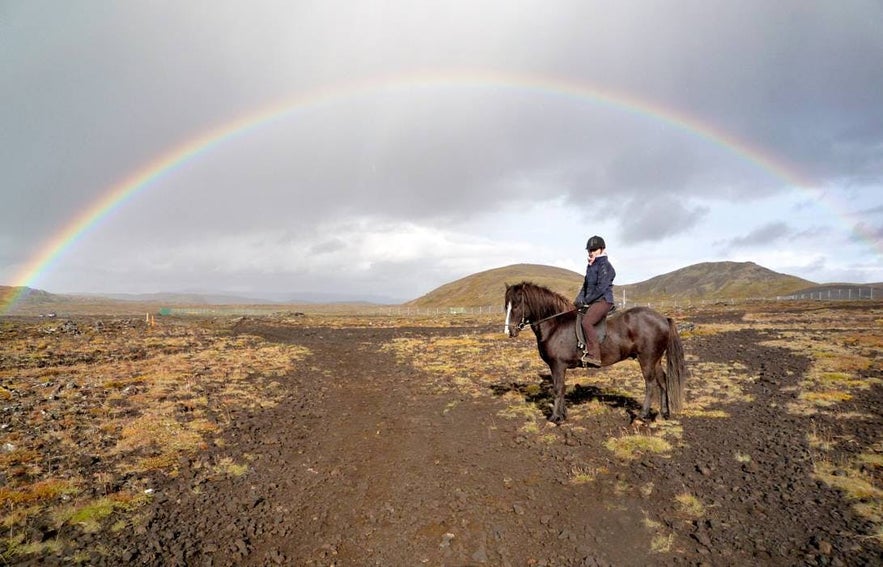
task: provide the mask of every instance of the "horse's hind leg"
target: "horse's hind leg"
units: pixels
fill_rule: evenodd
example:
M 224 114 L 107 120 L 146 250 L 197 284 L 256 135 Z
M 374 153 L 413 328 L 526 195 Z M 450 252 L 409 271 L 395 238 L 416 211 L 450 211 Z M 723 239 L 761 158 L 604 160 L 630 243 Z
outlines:
M 658 390 L 660 405 L 660 413 L 665 420 L 669 419 L 670 415 L 668 392 L 666 388 L 666 375 L 661 363 L 661 357 L 653 364 L 651 378 L 646 381 L 647 393 L 648 397 L 652 391 L 652 386 L 654 381 Z M 650 411 L 648 406 L 647 411 Z
M 565 390 L 565 374 L 566 368 L 563 364 L 553 363 L 550 367 L 552 375 L 554 400 L 552 413 L 549 420 L 557 424 L 562 422 L 566 419 Z
M 659 359 L 653 360 L 642 357 L 639 361 L 645 382 L 645 395 L 640 419 L 647 421 L 651 419 L 651 408 L 654 386 L 659 388 L 659 395 L 662 414 L 664 418 L 668 419 L 668 411 L 667 396 L 663 388 L 664 380 L 663 370 L 662 370 Z
M 661 410 L 662 417 L 667 420 L 670 416 L 669 397 L 666 387 L 666 378 L 664 369 L 662 367 L 661 363 L 658 362 L 656 366 L 657 385 L 658 387 Z

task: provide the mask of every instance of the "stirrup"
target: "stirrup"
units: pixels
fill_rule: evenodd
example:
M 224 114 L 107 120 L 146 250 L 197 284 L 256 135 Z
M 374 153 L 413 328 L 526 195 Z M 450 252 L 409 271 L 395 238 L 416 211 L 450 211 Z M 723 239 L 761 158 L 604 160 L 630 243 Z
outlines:
M 585 350 L 581 357 L 580 361 L 583 365 L 588 366 L 597 367 L 601 367 L 601 362 L 599 359 L 592 357 L 592 355 Z

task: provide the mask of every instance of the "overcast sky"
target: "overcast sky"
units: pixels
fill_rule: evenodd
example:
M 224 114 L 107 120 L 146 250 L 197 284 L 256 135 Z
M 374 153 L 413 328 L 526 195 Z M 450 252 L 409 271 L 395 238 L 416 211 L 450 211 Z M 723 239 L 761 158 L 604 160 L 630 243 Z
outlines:
M 232 134 L 179 160 L 178 166 L 152 178 L 25 283 L 52 292 L 228 291 L 243 294 L 319 292 L 407 301 L 473 272 L 518 263 L 537 263 L 584 271 L 586 238 L 602 234 L 621 283 L 634 283 L 699 262 L 747 261 L 817 282 L 879 282 L 883 280 L 883 9 L 880 1 L 784 1 L 498 2 L 168 1 L 0 1 L 0 284 L 21 284 L 30 262 L 82 213 L 124 185 L 134 174 L 213 132 Z

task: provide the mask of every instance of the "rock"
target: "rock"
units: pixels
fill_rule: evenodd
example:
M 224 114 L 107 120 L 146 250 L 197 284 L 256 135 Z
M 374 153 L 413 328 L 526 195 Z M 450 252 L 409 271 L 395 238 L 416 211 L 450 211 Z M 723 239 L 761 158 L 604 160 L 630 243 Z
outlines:
M 286 556 L 276 549 L 274 549 L 267 553 L 267 558 L 275 564 L 278 565 L 283 565 L 286 561 Z
M 712 544 L 709 535 L 704 531 L 699 531 L 691 535 L 698 543 L 710 548 Z
M 488 563 L 488 557 L 486 548 L 484 544 L 481 544 L 478 550 L 473 553 L 471 557 L 472 561 L 479 563 Z

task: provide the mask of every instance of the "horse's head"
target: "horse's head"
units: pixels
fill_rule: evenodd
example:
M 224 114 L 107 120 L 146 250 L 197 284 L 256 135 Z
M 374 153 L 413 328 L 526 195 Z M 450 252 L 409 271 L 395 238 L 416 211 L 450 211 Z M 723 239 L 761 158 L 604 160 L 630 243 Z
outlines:
M 506 288 L 505 299 L 506 319 L 504 332 L 510 337 L 517 337 L 519 333 L 526 325 L 528 316 L 525 310 L 524 283 L 510 286 L 507 284 Z
M 525 326 L 538 324 L 568 312 L 574 311 L 574 306 L 567 298 L 545 287 L 528 282 L 523 282 L 512 286 L 507 285 L 504 306 L 507 312 L 505 331 L 510 337 L 516 337 Z

